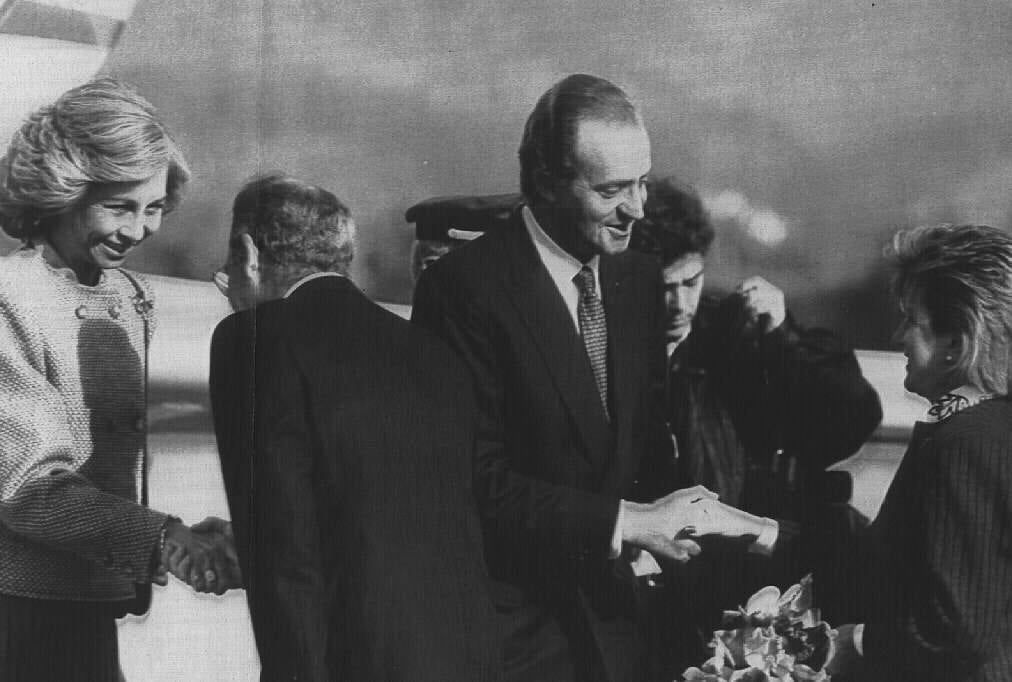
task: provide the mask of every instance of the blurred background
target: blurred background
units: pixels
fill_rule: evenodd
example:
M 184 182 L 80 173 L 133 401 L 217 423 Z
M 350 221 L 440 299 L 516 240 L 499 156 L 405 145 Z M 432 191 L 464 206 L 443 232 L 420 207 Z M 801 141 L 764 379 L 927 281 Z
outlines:
M 862 348 L 889 348 L 894 317 L 879 260 L 882 246 L 896 227 L 925 222 L 980 222 L 1006 227 L 1012 213 L 1012 137 L 1006 115 L 1012 102 L 1012 6 L 1002 0 L 895 2 L 784 1 L 774 2 L 646 1 L 634 3 L 485 0 L 478 1 L 176 0 L 92 0 L 86 4 L 66 0 L 49 4 L 132 8 L 102 71 L 134 83 L 164 114 L 188 155 L 195 176 L 187 201 L 130 264 L 141 271 L 204 280 L 223 261 L 230 202 L 238 186 L 253 173 L 282 169 L 332 189 L 351 206 L 360 226 L 361 250 L 353 276 L 373 298 L 410 302 L 408 256 L 412 234 L 402 215 L 410 204 L 434 195 L 507 192 L 517 189 L 516 149 L 525 118 L 539 94 L 567 72 L 591 72 L 621 83 L 642 105 L 653 140 L 655 172 L 679 176 L 703 195 L 719 230 L 708 281 L 724 289 L 743 276 L 760 273 L 786 290 L 789 303 L 803 323 L 830 326 Z

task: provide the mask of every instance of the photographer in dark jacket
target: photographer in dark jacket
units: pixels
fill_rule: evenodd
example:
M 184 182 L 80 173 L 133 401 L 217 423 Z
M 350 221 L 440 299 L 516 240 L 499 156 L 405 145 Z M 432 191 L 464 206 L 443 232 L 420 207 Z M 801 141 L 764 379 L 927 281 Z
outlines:
M 706 255 L 715 235 L 699 198 L 670 178 L 651 183 L 644 218 L 636 224 L 633 247 L 659 256 L 663 269 L 667 310 L 668 369 L 665 378 L 665 410 L 676 445 L 684 485 L 701 484 L 720 494 L 720 500 L 757 515 L 777 518 L 782 530 L 777 552 L 772 559 L 751 557 L 745 562 L 711 552 L 690 566 L 674 567 L 683 577 L 669 576 L 666 581 L 679 603 L 666 609 L 684 622 L 687 609 L 695 620 L 703 644 L 719 621 L 721 611 L 742 604 L 754 589 L 770 583 L 784 588 L 818 567 L 822 544 L 824 468 L 856 452 L 883 417 L 878 396 L 862 375 L 853 352 L 827 330 L 802 328 L 787 311 L 782 291 L 761 277 L 746 278 L 725 298 L 702 295 Z

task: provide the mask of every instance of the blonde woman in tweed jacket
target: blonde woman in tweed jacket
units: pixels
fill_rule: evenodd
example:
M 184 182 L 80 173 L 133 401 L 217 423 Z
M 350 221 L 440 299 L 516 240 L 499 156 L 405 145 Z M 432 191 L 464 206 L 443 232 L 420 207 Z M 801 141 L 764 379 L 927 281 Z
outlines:
M 0 260 L 0 680 L 105 682 L 120 679 L 115 617 L 148 609 L 151 581 L 164 583 L 166 567 L 199 590 L 221 592 L 235 579 L 227 524 L 210 519 L 194 531 L 171 516 L 146 507 L 146 354 L 153 323 L 154 302 L 147 284 L 137 275 L 119 268 L 130 251 L 158 229 L 163 214 L 176 206 L 189 175 L 184 159 L 148 102 L 132 90 L 108 78 L 78 87 L 32 115 L 15 135 L 0 165 L 0 226 L 24 246 Z

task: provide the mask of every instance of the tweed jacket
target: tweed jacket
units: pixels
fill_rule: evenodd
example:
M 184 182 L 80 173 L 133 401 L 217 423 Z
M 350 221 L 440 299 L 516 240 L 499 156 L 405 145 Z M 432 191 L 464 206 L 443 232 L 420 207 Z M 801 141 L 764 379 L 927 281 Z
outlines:
M 53 268 L 44 260 L 42 248 L 28 246 L 0 259 L 0 593 L 31 598 L 106 601 L 134 598 L 134 583 L 150 583 L 153 554 L 167 516 L 144 507 L 146 478 L 146 349 L 150 334 L 151 292 L 138 276 L 107 269 L 94 287 L 80 285 L 70 270 Z

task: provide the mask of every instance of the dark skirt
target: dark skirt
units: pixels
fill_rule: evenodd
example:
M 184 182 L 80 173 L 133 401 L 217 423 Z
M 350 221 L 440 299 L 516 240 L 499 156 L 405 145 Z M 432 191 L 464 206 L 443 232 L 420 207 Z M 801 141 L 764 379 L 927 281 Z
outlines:
M 116 618 L 125 614 L 125 604 L 41 600 L 0 594 L 0 682 L 119 682 L 123 680 L 119 664 Z

